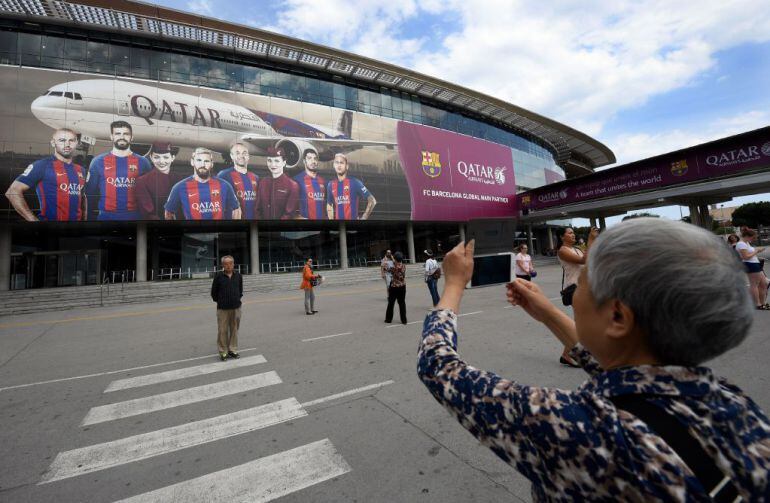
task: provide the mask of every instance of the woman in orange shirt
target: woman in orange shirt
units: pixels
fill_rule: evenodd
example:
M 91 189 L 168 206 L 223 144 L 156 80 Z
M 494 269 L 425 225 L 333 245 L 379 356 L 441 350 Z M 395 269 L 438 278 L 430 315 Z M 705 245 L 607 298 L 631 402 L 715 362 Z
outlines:
M 313 282 L 321 276 L 313 274 L 312 267 L 312 259 L 308 258 L 303 269 L 302 281 L 299 289 L 303 289 L 305 294 L 304 301 L 306 315 L 311 315 L 316 313 L 319 311 L 314 310 L 314 301 L 315 297 L 313 289 Z

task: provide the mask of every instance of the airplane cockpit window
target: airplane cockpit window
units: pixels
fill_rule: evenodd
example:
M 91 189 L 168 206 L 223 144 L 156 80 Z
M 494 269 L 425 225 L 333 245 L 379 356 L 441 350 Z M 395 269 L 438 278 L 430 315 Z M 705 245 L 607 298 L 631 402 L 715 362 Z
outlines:
M 55 96 L 62 97 L 63 95 L 63 93 L 59 91 L 51 91 L 49 94 L 49 96 Z
M 73 93 L 71 92 L 65 92 L 64 95 L 64 97 L 71 99 L 74 99 Z
M 82 100 L 82 95 L 79 93 L 75 92 L 74 95 L 74 99 L 77 100 Z

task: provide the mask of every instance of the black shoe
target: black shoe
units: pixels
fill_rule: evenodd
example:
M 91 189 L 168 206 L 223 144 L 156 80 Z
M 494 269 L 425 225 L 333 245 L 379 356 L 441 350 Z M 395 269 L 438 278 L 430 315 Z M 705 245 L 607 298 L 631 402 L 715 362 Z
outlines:
M 568 366 L 574 368 L 581 368 L 581 366 L 575 362 L 570 359 L 565 358 L 564 356 L 560 356 L 559 361 L 560 364 Z
M 228 355 L 228 354 L 224 352 L 220 352 L 219 355 L 221 361 L 225 361 L 227 359 Z
M 392 322 L 388 320 L 384 320 L 384 323 L 386 323 L 390 324 Z
M 407 325 L 407 321 L 402 321 L 403 326 L 404 325 Z
M 234 359 L 238 359 L 240 356 L 239 354 L 231 351 L 228 351 L 227 356 L 230 358 Z
M 313 312 L 306 312 L 306 315 L 312 315 L 315 313 Z
M 319 312 L 320 311 L 314 310 L 313 309 L 312 313 L 315 314 Z

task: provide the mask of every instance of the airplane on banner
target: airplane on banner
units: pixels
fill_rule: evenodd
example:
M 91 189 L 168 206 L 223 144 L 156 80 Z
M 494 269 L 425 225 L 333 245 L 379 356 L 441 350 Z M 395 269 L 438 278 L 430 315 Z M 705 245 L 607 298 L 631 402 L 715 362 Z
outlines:
M 282 147 L 288 168 L 300 165 L 302 155 L 309 150 L 316 153 L 322 161 L 331 160 L 336 153 L 348 152 L 369 146 L 394 147 L 393 142 L 359 141 L 351 139 L 353 113 L 343 110 L 336 129 L 310 124 L 294 119 L 243 107 L 238 105 L 160 88 L 121 80 L 95 79 L 62 83 L 54 86 L 33 101 L 31 110 L 35 117 L 52 128 L 70 128 L 86 137 L 109 141 L 109 123 L 123 119 L 132 125 L 134 144 L 149 144 L 158 141 L 189 148 L 203 147 L 223 153 L 227 153 L 234 142 L 239 141 L 249 144 L 253 154 L 264 155 L 268 147 Z

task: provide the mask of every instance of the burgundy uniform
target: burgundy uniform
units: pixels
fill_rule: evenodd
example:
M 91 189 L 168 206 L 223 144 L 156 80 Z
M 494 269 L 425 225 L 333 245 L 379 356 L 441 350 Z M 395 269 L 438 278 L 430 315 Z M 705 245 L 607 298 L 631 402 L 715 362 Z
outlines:
M 299 185 L 285 174 L 283 174 L 277 178 L 267 177 L 260 179 L 258 187 L 259 196 L 258 199 L 258 214 L 260 219 L 273 220 L 278 220 L 293 219 L 297 217 L 299 204 Z
M 177 182 L 181 181 L 184 177 L 172 172 L 165 174 L 157 169 L 153 169 L 152 171 L 138 178 L 135 187 L 135 196 L 142 220 L 164 220 L 164 207 L 172 188 Z

